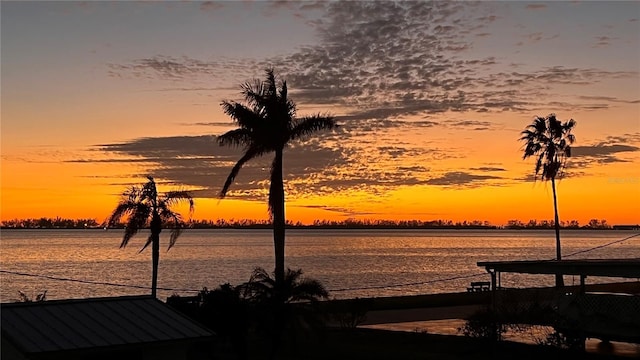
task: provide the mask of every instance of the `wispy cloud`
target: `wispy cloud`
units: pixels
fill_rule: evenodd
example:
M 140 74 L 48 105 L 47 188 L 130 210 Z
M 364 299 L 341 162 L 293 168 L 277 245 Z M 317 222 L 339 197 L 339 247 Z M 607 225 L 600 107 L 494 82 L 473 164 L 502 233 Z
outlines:
M 627 145 L 612 145 L 599 144 L 591 146 L 578 146 L 572 147 L 572 157 L 598 157 L 607 156 L 618 153 L 625 152 L 632 152 L 639 151 L 640 149 L 639 147 Z
M 448 123 L 447 126 L 459 129 L 464 128 L 478 131 L 483 130 L 487 130 L 495 128 L 495 124 L 487 121 L 467 120 L 463 120 L 461 121 L 453 121 Z
M 440 130 L 453 131 L 492 130 L 503 126 L 495 122 L 468 118 L 468 112 L 485 113 L 514 112 L 532 114 L 543 108 L 568 108 L 576 110 L 604 109 L 616 104 L 635 104 L 639 99 L 626 100 L 610 96 L 554 96 L 556 89 L 570 86 L 585 88 L 612 79 L 637 78 L 638 72 L 565 65 L 538 67 L 528 64 L 503 63 L 504 58 L 496 56 L 481 57 L 472 55 L 473 41 L 490 36 L 489 26 L 498 19 L 487 6 L 478 3 L 456 2 L 422 2 L 352 1 L 348 2 L 272 2 L 265 16 L 281 9 L 305 15 L 307 11 L 323 12 L 322 16 L 310 18 L 308 24 L 316 29 L 318 42 L 300 47 L 280 56 L 263 59 L 227 59 L 201 60 L 186 56 L 157 55 L 109 66 L 112 75 L 141 77 L 158 81 L 161 89 L 213 91 L 238 85 L 238 80 L 260 77 L 264 68 L 273 66 L 288 83 L 292 97 L 299 105 L 340 109 L 336 116 L 342 126 L 322 143 L 312 142 L 291 150 L 287 155 L 293 160 L 288 171 L 287 192 L 293 199 L 318 194 L 328 194 L 346 190 L 362 190 L 380 197 L 394 187 L 414 184 L 457 187 L 504 184 L 507 179 L 495 175 L 506 170 L 500 166 L 480 166 L 463 171 L 452 171 L 433 177 L 422 164 L 443 161 L 462 155 L 433 145 L 399 143 L 393 132 Z M 160 156 L 142 149 L 143 139 L 131 141 L 132 150 L 115 143 L 102 149 L 152 163 L 157 175 L 178 182 L 201 187 L 203 196 L 215 196 L 217 190 L 210 184 L 221 184 L 239 153 L 229 150 L 185 151 L 182 158 Z M 265 198 L 269 161 L 248 165 L 234 186 L 232 195 L 247 198 Z M 597 155 L 586 147 L 576 147 L 573 161 L 622 161 L 618 152 Z M 532 32 L 523 40 L 543 43 L 558 38 L 555 34 Z M 525 6 L 532 11 L 545 10 L 547 3 L 533 3 Z M 215 118 L 211 123 L 193 124 L 200 126 L 230 126 Z M 454 114 L 458 121 L 443 121 L 443 113 Z M 218 75 L 214 85 L 201 81 L 212 77 Z M 155 146 L 161 147 L 164 140 L 156 139 Z M 176 148 L 181 139 L 172 139 Z M 376 134 L 375 141 L 365 135 Z M 231 74 L 226 78 L 220 78 L 219 74 Z M 605 144 L 618 146 L 624 142 Z M 357 142 L 347 141 L 357 137 Z
M 575 146 L 571 148 L 572 154 L 572 158 L 568 166 L 569 168 L 574 169 L 587 168 L 596 165 L 603 165 L 611 163 L 619 163 L 630 162 L 629 155 L 640 152 L 640 147 L 630 144 L 636 144 L 640 142 L 640 133 L 633 133 L 614 136 L 609 136 L 604 140 L 593 145 Z
M 492 167 L 484 166 L 486 167 L 482 167 L 470 168 L 470 170 L 486 172 L 501 172 L 506 171 L 506 169 L 499 167 Z
M 287 195 L 291 200 L 355 191 L 368 194 L 372 197 L 369 201 L 380 199 L 399 186 L 424 185 L 471 186 L 481 181 L 501 178 L 493 176 L 450 172 L 439 178 L 430 178 L 429 169 L 424 163 L 434 164 L 457 157 L 451 150 L 425 146 L 417 146 L 400 142 L 395 145 L 381 145 L 375 142 L 365 142 L 349 145 L 339 140 L 341 135 L 328 133 L 320 138 L 294 144 L 286 150 L 284 171 Z M 183 185 L 193 189 L 196 197 L 216 197 L 231 168 L 240 157 L 242 149 L 218 147 L 215 136 L 175 136 L 156 138 L 139 138 L 127 142 L 95 145 L 94 151 L 106 153 L 110 159 L 76 158 L 67 161 L 79 163 L 107 163 L 138 164 L 146 168 L 145 172 L 167 183 Z M 272 157 L 268 155 L 245 165 L 233 184 L 229 196 L 249 200 L 264 200 L 268 190 L 268 181 Z M 475 170 L 484 172 L 501 171 L 497 168 L 482 167 Z
M 612 40 L 614 40 L 614 39 L 607 36 L 598 36 L 600 37 L 596 37 L 596 43 L 592 46 L 597 47 L 606 47 L 611 45 Z
M 171 183 L 180 184 L 201 189 L 195 193 L 200 197 L 216 197 L 232 166 L 240 158 L 242 149 L 217 146 L 215 136 L 175 136 L 173 137 L 135 139 L 128 142 L 96 145 L 96 150 L 119 156 L 114 160 L 104 160 L 76 159 L 69 161 L 78 162 L 117 162 L 144 163 L 148 164 L 150 174 Z M 284 167 L 284 173 L 290 184 L 295 184 L 297 180 L 303 180 L 307 184 L 314 185 L 309 179 L 321 178 L 320 174 L 348 161 L 349 154 L 337 147 L 328 147 L 317 141 L 309 141 L 305 143 L 295 144 L 285 152 L 287 160 Z M 245 165 L 232 187 L 231 195 L 248 199 L 261 198 L 267 193 L 271 158 L 265 157 Z M 307 190 L 314 192 L 313 185 Z
M 432 178 L 426 181 L 426 184 L 432 185 L 452 187 L 475 187 L 481 185 L 487 185 L 486 181 L 493 180 L 499 180 L 503 179 L 502 177 L 487 175 L 479 175 L 461 171 L 454 171 L 452 172 L 448 172 L 439 177 Z
M 618 156 L 622 153 L 635 152 L 640 151 L 639 147 L 627 145 L 612 145 L 599 144 L 592 146 L 580 146 L 572 147 L 572 157 L 578 160 L 572 160 L 570 167 L 575 168 L 583 168 L 592 166 L 596 164 L 602 165 L 603 164 L 624 162 L 628 162 L 630 161 Z
M 552 92 L 554 87 L 567 85 L 588 86 L 610 79 L 637 77 L 636 72 L 562 66 L 505 72 L 502 62 L 494 57 L 478 58 L 470 53 L 472 35 L 487 34 L 484 29 L 496 20 L 490 7 L 475 3 L 449 2 L 376 2 L 355 1 L 351 2 L 306 3 L 282 2 L 270 3 L 272 8 L 286 7 L 290 10 L 299 12 L 323 10 L 325 15 L 313 20 L 320 42 L 309 44 L 282 56 L 265 59 L 235 59 L 199 60 L 184 56 L 156 56 L 135 60 L 127 64 L 110 64 L 110 71 L 115 76 L 137 76 L 174 81 L 210 78 L 215 74 L 233 74 L 233 78 L 218 79 L 227 86 L 239 79 L 249 79 L 265 67 L 272 66 L 289 82 L 293 97 L 301 104 L 338 106 L 346 112 L 339 115 L 348 127 L 356 123 L 349 120 L 387 119 L 396 121 L 378 126 L 405 126 L 399 120 L 409 117 L 421 117 L 448 112 L 531 112 L 543 107 L 552 107 L 554 100 L 541 100 Z M 614 99 L 601 98 L 601 103 L 585 102 L 585 97 L 561 103 L 566 107 L 589 110 L 607 108 Z M 526 36 L 533 41 L 547 41 L 558 36 L 537 32 Z M 532 10 L 545 9 L 546 4 L 533 3 L 526 6 Z M 474 127 L 478 130 L 487 130 L 490 126 L 487 122 Z

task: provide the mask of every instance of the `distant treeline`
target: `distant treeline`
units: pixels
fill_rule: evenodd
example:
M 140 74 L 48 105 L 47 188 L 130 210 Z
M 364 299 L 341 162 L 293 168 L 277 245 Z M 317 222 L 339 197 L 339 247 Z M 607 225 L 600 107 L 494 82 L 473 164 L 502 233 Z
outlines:
M 300 222 L 287 222 L 287 228 L 351 229 L 501 229 L 554 229 L 554 222 L 546 220 L 530 220 L 526 223 L 519 220 L 509 220 L 505 226 L 497 226 L 485 221 L 478 220 L 457 222 L 449 220 L 370 220 L 347 219 L 339 221 L 331 220 L 316 220 L 310 224 L 304 224 Z M 9 220 L 0 222 L 0 227 L 4 229 L 92 229 L 104 227 L 103 223 L 99 222 L 95 219 L 80 219 L 44 218 L 19 219 Z M 254 220 L 248 219 L 234 220 L 217 219 L 219 220 L 192 220 L 187 223 L 187 228 L 202 229 L 238 229 L 242 228 L 255 229 L 268 229 L 272 228 L 270 220 Z M 605 220 L 591 219 L 587 225 L 581 225 L 577 220 L 565 221 L 560 222 L 561 227 L 565 229 L 603 229 L 622 228 L 639 229 L 640 225 L 623 225 L 611 226 Z M 125 224 L 118 224 L 113 228 L 123 228 Z
M 42 218 L 14 219 L 0 222 L 0 228 L 13 228 L 36 229 L 79 229 L 100 228 L 100 223 L 98 223 L 96 219 L 67 219 L 58 217 L 54 218 L 48 218 L 44 217 Z

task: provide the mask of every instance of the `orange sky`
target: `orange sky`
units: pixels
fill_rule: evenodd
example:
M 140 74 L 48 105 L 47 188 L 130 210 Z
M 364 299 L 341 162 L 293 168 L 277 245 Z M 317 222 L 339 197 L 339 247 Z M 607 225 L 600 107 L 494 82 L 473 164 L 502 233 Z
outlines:
M 1 219 L 62 216 L 105 219 L 127 185 L 144 183 L 146 174 L 156 177 L 161 191 L 183 188 L 194 190 L 197 219 L 267 219 L 268 159 L 248 165 L 241 173 L 228 198 L 221 201 L 215 198 L 239 151 L 218 148 L 211 137 L 234 127 L 218 105 L 224 99 L 238 99 L 238 85 L 273 65 L 290 86 L 290 97 L 298 103 L 300 115 L 326 111 L 337 117 L 341 129 L 294 146 L 285 153 L 288 220 L 310 222 L 316 219 L 410 219 L 483 220 L 502 225 L 511 219 L 553 219 L 551 184 L 530 181 L 534 163 L 522 160 L 519 133 L 537 116 L 555 112 L 561 120 L 576 119 L 576 150 L 558 187 L 560 220 L 606 219 L 610 224 L 640 223 L 640 27 L 638 3 L 511 3 L 453 4 L 403 3 L 394 7 L 382 3 L 350 2 L 307 7 L 302 3 L 171 3 L 2 2 L 2 100 Z

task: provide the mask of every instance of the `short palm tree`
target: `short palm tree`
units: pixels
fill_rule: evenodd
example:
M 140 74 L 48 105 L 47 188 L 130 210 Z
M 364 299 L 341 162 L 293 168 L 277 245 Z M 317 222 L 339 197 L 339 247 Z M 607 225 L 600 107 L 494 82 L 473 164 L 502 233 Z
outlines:
M 520 140 L 525 142 L 523 159 L 533 156 L 537 158 L 535 172 L 536 180 L 539 176 L 542 181 L 551 181 L 553 194 L 555 220 L 554 218 L 556 241 L 556 259 L 561 261 L 561 249 L 559 227 L 559 221 L 555 178 L 563 176 L 563 171 L 566 165 L 567 158 L 571 156 L 571 144 L 575 142 L 575 137 L 571 132 L 577 123 L 572 119 L 563 123 L 557 119 L 555 114 L 551 114 L 546 117 L 542 117 L 536 116 L 533 122 L 522 132 Z M 556 276 L 556 285 L 562 286 L 562 276 Z
M 277 82 L 273 69 L 267 69 L 265 81 L 256 79 L 241 86 L 245 104 L 226 100 L 221 103 L 224 112 L 231 117 L 239 127 L 218 137 L 218 143 L 223 146 L 244 146 L 244 154 L 233 167 L 225 182 L 220 194 L 221 198 L 225 197 L 230 187 L 243 165 L 255 158 L 270 153 L 275 155 L 271 167 L 269 196 L 268 203 L 273 225 L 275 260 L 275 278 L 277 283 L 283 283 L 285 275 L 285 200 L 283 174 L 283 150 L 293 141 L 306 137 L 317 131 L 337 127 L 333 117 L 318 114 L 299 118 L 296 117 L 296 104 L 288 98 L 288 91 L 286 81 Z
M 283 282 L 279 282 L 266 271 L 258 267 L 253 272 L 249 281 L 241 285 L 243 296 L 251 302 L 255 307 L 261 320 L 261 324 L 270 335 L 272 339 L 272 347 L 269 359 L 274 359 L 281 344 L 282 336 L 288 326 L 292 327 L 291 335 L 295 336 L 310 328 L 317 329 L 322 322 L 321 315 L 316 305 L 319 300 L 329 298 L 329 293 L 318 280 L 302 277 L 302 270 L 296 270 L 286 269 Z
M 270 303 L 277 302 L 279 296 L 286 304 L 300 302 L 314 302 L 319 300 L 328 298 L 329 293 L 320 282 L 314 279 L 306 278 L 302 278 L 303 272 L 301 269 L 295 270 L 287 269 L 284 278 L 283 286 L 279 287 L 277 282 L 267 271 L 262 268 L 258 267 L 253 272 L 248 283 L 243 284 L 245 296 L 259 303 Z
M 141 187 L 133 186 L 123 193 L 119 203 L 106 222 L 106 226 L 110 227 L 119 223 L 122 218 L 126 218 L 125 233 L 120 247 L 124 248 L 138 231 L 149 225 L 150 234 L 145 245 L 140 249 L 141 253 L 148 245 L 152 244 L 152 296 L 156 297 L 159 257 L 159 247 L 160 235 L 163 225 L 167 224 L 171 225 L 171 232 L 168 249 L 172 248 L 185 225 L 180 214 L 173 211 L 170 207 L 181 202 L 188 202 L 190 215 L 194 208 L 194 200 L 187 191 L 171 191 L 164 194 L 158 194 L 154 179 L 149 176 L 148 181 Z

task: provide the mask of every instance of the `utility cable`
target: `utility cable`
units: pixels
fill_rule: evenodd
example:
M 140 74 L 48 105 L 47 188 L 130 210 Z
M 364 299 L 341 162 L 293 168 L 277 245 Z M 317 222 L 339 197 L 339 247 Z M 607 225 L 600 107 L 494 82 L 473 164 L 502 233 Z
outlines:
M 563 256 L 565 257 L 569 257 L 580 254 L 607 247 L 611 245 L 612 245 L 623 242 L 635 237 L 640 236 L 640 233 L 627 237 L 619 240 L 614 241 L 601 245 L 591 248 L 579 251 L 566 255 Z
M 131 288 L 150 290 L 150 287 L 136 285 L 115 283 L 94 281 L 77 279 L 70 278 L 58 277 L 47 275 L 32 274 L 28 273 L 5 270 L 0 269 L 0 273 L 4 273 L 23 276 L 32 277 L 42 278 L 51 280 L 66 281 L 73 282 L 96 285 L 100 285 Z M 168 288 L 156 287 L 157 290 L 175 291 L 194 292 L 198 292 L 201 290 L 187 289 L 182 289 Z

